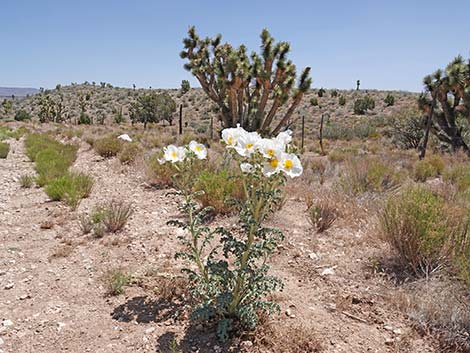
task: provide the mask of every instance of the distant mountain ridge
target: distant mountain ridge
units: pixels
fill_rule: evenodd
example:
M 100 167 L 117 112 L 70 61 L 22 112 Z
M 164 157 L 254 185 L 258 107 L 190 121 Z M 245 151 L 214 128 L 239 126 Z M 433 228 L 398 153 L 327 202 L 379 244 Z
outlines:
M 25 96 L 34 94 L 39 92 L 39 90 L 35 88 L 5 87 L 0 87 L 0 97 L 10 97 L 13 95 L 17 97 L 23 97 Z

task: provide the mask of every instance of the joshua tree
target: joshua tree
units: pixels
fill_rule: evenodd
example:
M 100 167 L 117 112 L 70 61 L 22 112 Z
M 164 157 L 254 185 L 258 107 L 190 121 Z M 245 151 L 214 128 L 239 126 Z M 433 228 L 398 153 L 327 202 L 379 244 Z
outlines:
M 220 109 L 222 128 L 233 127 L 239 124 L 247 130 L 252 131 L 260 131 L 266 134 L 274 134 L 278 132 L 286 125 L 302 98 L 305 92 L 310 88 L 311 80 L 309 76 L 310 68 L 305 68 L 300 76 L 297 88 L 293 90 L 296 79 L 296 66 L 286 58 L 291 46 L 286 42 L 276 43 L 266 28 L 261 32 L 261 53 L 248 55 L 246 46 L 242 45 L 236 48 L 227 43 L 221 44 L 221 35 L 211 38 L 202 39 L 196 33 L 195 27 L 191 27 L 188 32 L 188 37 L 183 40 L 184 49 L 179 56 L 189 61 L 183 66 L 196 77 L 209 98 L 217 104 Z M 288 102 L 291 97 L 290 105 L 285 114 L 281 116 L 275 116 L 279 108 Z M 273 121 L 277 121 L 275 128 L 271 129 Z
M 469 148 L 462 136 L 462 132 L 465 123 L 470 124 L 470 61 L 465 61 L 461 56 L 457 56 L 447 67 L 445 71 L 437 70 L 434 74 L 426 76 L 423 81 L 425 88 L 425 92 L 420 95 L 419 102 L 419 107 L 427 115 L 427 121 L 424 141 L 422 148 L 422 153 L 424 156 L 429 131 L 433 131 L 439 140 L 450 146 L 454 151 L 461 149 L 470 154 Z
M 148 123 L 153 122 L 168 121 L 171 126 L 173 119 L 173 114 L 176 110 L 176 104 L 168 93 L 156 94 L 155 92 L 151 92 L 138 97 L 136 102 L 131 103 L 130 112 L 131 123 L 140 122 L 144 123 L 144 128 L 146 128 Z
M 357 80 L 356 85 L 356 90 L 359 90 L 360 88 L 360 80 Z
M 182 80 L 181 85 L 181 93 L 183 94 L 187 93 L 190 89 L 190 84 L 188 80 Z

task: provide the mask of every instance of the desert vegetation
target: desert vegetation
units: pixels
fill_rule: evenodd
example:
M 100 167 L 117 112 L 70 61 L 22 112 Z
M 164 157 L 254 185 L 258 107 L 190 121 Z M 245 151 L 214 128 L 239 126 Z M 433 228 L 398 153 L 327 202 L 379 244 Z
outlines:
M 288 56 L 290 44 L 276 41 L 266 29 L 261 32 L 261 52 L 250 55 L 245 45 L 235 47 L 218 37 L 201 38 L 191 26 L 181 54 L 186 67 L 202 86 L 195 89 L 184 79 L 178 89 L 119 88 L 105 82 L 61 85 L 25 98 L 3 100 L 0 125 L 1 224 L 7 224 L 0 250 L 8 268 L 0 273 L 1 287 L 22 310 L 6 310 L 0 332 L 9 346 L 33 350 L 35 336 L 44 347 L 60 340 L 55 335 L 64 334 L 64 347 L 71 341 L 106 349 L 172 352 L 469 352 L 470 224 L 469 94 L 470 64 L 459 56 L 444 69 L 424 78 L 422 94 L 363 90 L 358 79 L 355 90 L 313 88 L 308 66 L 298 74 Z M 48 297 L 60 298 L 59 304 L 51 304 Z

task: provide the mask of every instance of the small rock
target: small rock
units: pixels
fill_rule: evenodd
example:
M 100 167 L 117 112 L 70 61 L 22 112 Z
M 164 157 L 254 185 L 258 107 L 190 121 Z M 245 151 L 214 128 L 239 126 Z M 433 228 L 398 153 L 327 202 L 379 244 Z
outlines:
M 385 345 L 391 346 L 394 345 L 395 341 L 394 339 L 388 338 L 385 340 Z
M 332 268 L 328 268 L 324 269 L 321 273 L 321 276 L 334 275 L 335 273 L 334 269 Z
M 30 298 L 30 295 L 28 294 L 24 294 L 20 296 L 19 295 L 19 300 L 25 300 Z
M 240 343 L 240 347 L 243 349 L 247 350 L 251 350 L 253 346 L 253 343 L 251 341 L 247 340 L 248 341 L 243 341 Z
M 386 325 L 385 324 L 384 329 L 388 331 L 393 331 L 394 330 L 392 326 Z
M 222 348 L 220 346 L 216 345 L 214 346 L 213 347 L 213 351 L 216 353 L 220 353 L 222 352 Z
M 145 334 L 149 334 L 155 331 L 155 328 L 153 327 L 151 327 L 145 330 Z
M 403 333 L 401 329 L 399 328 L 394 330 L 393 329 L 393 333 L 397 335 L 401 335 Z
M 57 325 L 58 326 L 57 329 L 59 332 L 63 329 L 62 328 L 66 326 L 66 324 L 62 322 L 58 322 Z
M 4 344 L 4 340 L 0 337 L 0 346 Z
M 4 288 L 4 289 L 9 290 L 7 289 L 12 289 L 14 287 L 14 283 L 10 282 L 11 283 L 7 283 Z
M 14 325 L 12 324 L 14 323 L 10 320 L 9 319 L 5 319 L 4 321 L 3 319 L 2 325 L 6 327 Z
M 318 258 L 318 255 L 315 253 L 313 252 L 308 255 L 310 259 L 315 260 L 319 259 Z

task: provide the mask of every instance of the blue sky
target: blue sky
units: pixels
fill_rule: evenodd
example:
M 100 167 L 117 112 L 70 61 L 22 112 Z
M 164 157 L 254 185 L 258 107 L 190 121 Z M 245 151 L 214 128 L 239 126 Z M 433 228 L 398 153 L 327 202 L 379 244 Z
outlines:
M 223 39 L 234 44 L 246 43 L 250 50 L 258 50 L 260 29 L 267 27 L 276 39 L 290 41 L 292 50 L 290 56 L 299 69 L 311 65 L 314 87 L 338 88 L 342 89 L 353 88 L 358 78 L 363 88 L 390 89 L 420 91 L 423 76 L 447 64 L 456 54 L 470 57 L 470 43 L 467 38 L 470 31 L 470 0 L 455 0 L 450 3 L 432 0 L 405 1 L 359 0 L 245 1 L 199 0 L 176 1 L 138 0 L 13 0 L 1 2 L 0 21 L 0 37 L 2 50 L 0 56 L 0 86 L 53 87 L 58 83 L 105 81 L 115 85 L 162 88 L 179 87 L 181 79 L 189 79 L 194 87 L 197 82 L 183 68 L 184 61 L 178 57 L 182 47 L 181 42 L 189 26 L 196 25 L 199 34 L 204 36 L 222 33 Z

